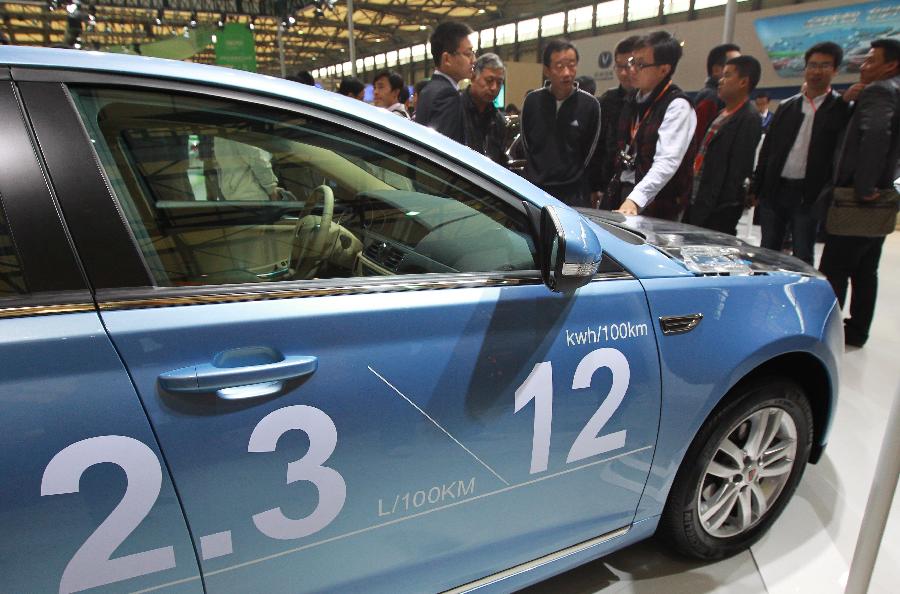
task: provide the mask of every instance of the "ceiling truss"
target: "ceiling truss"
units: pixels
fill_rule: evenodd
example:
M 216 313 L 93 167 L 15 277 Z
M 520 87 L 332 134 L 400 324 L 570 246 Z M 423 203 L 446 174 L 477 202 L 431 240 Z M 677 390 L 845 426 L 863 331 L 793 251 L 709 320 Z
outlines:
M 348 61 L 347 0 L 189 0 L 77 0 L 77 13 L 69 0 L 0 0 L 0 26 L 16 45 L 63 46 L 102 50 L 111 46 L 126 46 L 140 51 L 140 45 L 183 34 L 185 27 L 203 26 L 218 27 L 223 23 L 253 24 L 259 72 L 274 74 L 280 72 L 279 28 L 284 46 L 285 65 L 288 72 Z M 425 43 L 432 29 L 441 21 L 452 19 L 463 21 L 476 30 L 547 12 L 547 3 L 536 0 L 361 0 L 353 2 L 356 55 L 361 57 Z M 214 62 L 214 51 L 211 45 L 195 56 L 195 62 Z M 554 2 L 553 11 L 584 5 L 584 0 Z

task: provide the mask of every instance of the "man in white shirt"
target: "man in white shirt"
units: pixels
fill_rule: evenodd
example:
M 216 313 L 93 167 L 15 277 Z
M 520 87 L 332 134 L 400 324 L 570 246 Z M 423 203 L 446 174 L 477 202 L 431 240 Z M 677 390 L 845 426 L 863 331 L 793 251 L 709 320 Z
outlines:
M 682 90 L 671 81 L 682 54 L 681 43 L 668 33 L 661 31 L 641 37 L 636 41 L 631 60 L 637 94 L 626 102 L 620 119 L 617 140 L 619 150 L 611 192 L 616 191 L 622 202 L 617 211 L 627 215 L 643 214 L 671 220 L 679 220 L 689 198 L 692 184 L 691 143 L 696 126 L 696 116 L 689 100 Z
M 218 167 L 218 183 L 221 194 L 221 199 L 231 201 L 262 201 L 279 199 L 278 182 L 271 165 L 271 154 L 255 146 L 216 135 L 214 139 L 214 153 Z
M 792 235 L 793 255 L 812 265 L 814 260 L 814 247 L 818 223 L 814 206 L 822 190 L 832 180 L 835 151 L 849 116 L 848 95 L 843 98 L 830 87 L 841 63 L 844 51 L 834 42 L 821 42 L 808 49 L 805 55 L 805 87 L 802 92 L 782 102 L 774 115 L 759 155 L 757 166 L 750 191 L 759 201 L 762 247 L 780 251 L 787 231 Z

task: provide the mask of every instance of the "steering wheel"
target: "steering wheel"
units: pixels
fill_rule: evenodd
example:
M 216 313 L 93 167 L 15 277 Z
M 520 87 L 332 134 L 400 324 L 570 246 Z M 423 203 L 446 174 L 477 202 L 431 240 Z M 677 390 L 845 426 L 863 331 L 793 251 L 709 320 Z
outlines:
M 322 264 L 328 259 L 325 250 L 326 243 L 330 235 L 334 210 L 334 197 L 332 189 L 328 186 L 323 184 L 318 186 L 311 191 L 306 201 L 306 209 L 311 212 L 317 203 L 315 199 L 316 194 L 321 191 L 323 198 L 323 210 L 321 216 L 309 214 L 301 218 L 295 227 L 292 251 L 292 261 L 295 279 L 305 279 L 314 277 Z

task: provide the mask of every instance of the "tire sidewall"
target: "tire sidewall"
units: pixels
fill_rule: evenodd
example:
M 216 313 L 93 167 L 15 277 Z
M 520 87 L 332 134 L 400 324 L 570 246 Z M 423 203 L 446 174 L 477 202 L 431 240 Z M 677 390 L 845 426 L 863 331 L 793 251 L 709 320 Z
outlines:
M 689 448 L 673 484 L 664 512 L 663 522 L 667 527 L 668 537 L 678 550 L 690 556 L 703 559 L 717 559 L 730 556 L 747 548 L 761 538 L 781 513 L 801 480 L 812 447 L 813 427 L 812 413 L 808 400 L 799 386 L 791 381 L 778 378 L 769 378 L 734 388 L 739 394 L 709 416 Z M 797 447 L 794 466 L 783 488 L 762 519 L 748 530 L 732 537 L 720 538 L 708 534 L 701 525 L 698 507 L 698 494 L 708 466 L 724 438 L 732 432 L 738 423 L 755 412 L 770 407 L 780 408 L 792 417 L 797 429 Z

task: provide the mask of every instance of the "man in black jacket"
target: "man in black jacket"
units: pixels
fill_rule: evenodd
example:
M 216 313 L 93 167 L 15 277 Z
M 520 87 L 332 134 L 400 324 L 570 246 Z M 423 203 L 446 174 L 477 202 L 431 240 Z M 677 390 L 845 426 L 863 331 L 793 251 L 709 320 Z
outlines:
M 792 231 L 793 255 L 813 265 L 815 237 L 818 223 L 813 212 L 813 205 L 826 183 L 832 179 L 833 159 L 839 136 L 846 124 L 848 116 L 848 104 L 830 86 L 844 54 L 839 45 L 829 42 L 822 42 L 811 47 L 805 54 L 805 91 L 782 102 L 772 120 L 760 153 L 757 167 L 751 187 L 751 194 L 758 199 L 762 237 L 761 246 L 780 251 L 787 229 Z
M 591 192 L 600 188 L 596 178 L 600 165 L 594 162 L 600 131 L 600 105 L 595 97 L 579 89 L 575 81 L 579 56 L 576 47 L 569 41 L 557 39 L 548 43 L 543 53 L 544 75 L 549 81 L 543 88 L 532 92 L 526 96 L 521 115 L 522 138 L 526 157 L 525 177 L 566 204 L 589 207 L 592 203 Z
M 837 157 L 835 186 L 854 188 L 855 197 L 863 203 L 879 197 L 879 190 L 890 189 L 900 173 L 897 166 L 900 159 L 900 42 L 894 39 L 880 39 L 873 42 L 860 71 L 860 81 L 866 85 L 859 95 L 846 131 L 846 136 Z M 828 234 L 819 268 L 828 278 L 842 308 L 845 302 L 848 281 L 852 282 L 853 291 L 849 317 L 844 324 L 845 344 L 861 348 L 867 341 L 875 307 L 878 281 L 877 271 L 885 237 L 864 237 Z
M 699 146 L 703 139 L 707 129 L 724 105 L 718 94 L 718 83 L 722 76 L 726 62 L 730 59 L 741 55 L 740 47 L 732 42 L 713 47 L 708 54 L 706 66 L 708 77 L 703 87 L 694 97 L 693 103 L 697 119 L 697 125 L 694 140 L 694 145 Z
M 458 82 L 471 76 L 475 60 L 475 54 L 468 36 L 473 32 L 466 24 L 450 21 L 438 24 L 430 38 L 431 50 L 436 69 L 430 81 L 418 95 L 414 121 L 432 128 L 458 142 L 464 142 L 464 128 L 462 118 L 461 100 Z
M 600 168 L 599 179 L 601 183 L 600 190 L 603 194 L 600 201 L 599 207 L 610 211 L 619 205 L 619 201 L 614 201 L 613 197 L 608 195 L 607 188 L 612 177 L 617 153 L 617 134 L 619 119 L 628 94 L 634 90 L 633 71 L 629 62 L 636 41 L 639 36 L 630 36 L 618 43 L 614 50 L 614 70 L 619 83 L 617 87 L 608 90 L 600 97 L 601 117 L 601 140 L 598 146 Z
M 719 98 L 724 102 L 724 107 L 711 122 L 700 144 L 694 163 L 694 177 L 692 199 L 686 218 L 688 223 L 731 234 L 736 236 L 736 228 L 744 207 L 745 199 L 744 181 L 752 174 L 755 154 L 762 132 L 760 119 L 756 108 L 749 100 L 749 96 L 758 83 L 761 75 L 761 67 L 758 61 L 750 56 L 738 56 L 727 61 L 719 81 Z
M 504 117 L 493 103 L 504 84 L 506 71 L 503 63 L 495 53 L 486 53 L 479 57 L 475 64 L 470 86 L 462 94 L 465 144 L 470 148 L 487 156 L 499 164 L 506 166 L 508 161 L 505 153 L 506 121 Z

